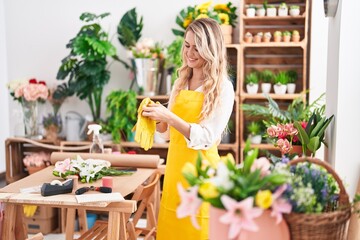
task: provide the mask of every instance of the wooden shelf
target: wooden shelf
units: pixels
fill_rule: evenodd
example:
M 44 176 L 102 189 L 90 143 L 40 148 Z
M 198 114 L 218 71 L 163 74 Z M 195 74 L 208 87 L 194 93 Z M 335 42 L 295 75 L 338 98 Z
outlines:
M 220 144 L 218 147 L 219 150 L 234 150 L 237 148 L 237 144 L 235 143 L 231 143 L 227 144 Z M 122 142 L 119 144 L 123 147 L 140 148 L 140 146 L 138 143 L 134 142 Z M 167 149 L 169 145 L 168 143 L 158 144 L 160 143 L 154 143 L 152 148 L 165 149 Z
M 240 44 L 226 44 L 226 48 L 234 48 L 239 50 L 241 46 Z
M 304 48 L 305 44 L 306 46 L 306 41 L 302 40 L 304 41 L 296 42 L 273 42 L 265 43 L 267 42 L 255 43 L 246 43 L 243 41 L 241 42 L 241 46 L 245 48 L 248 47 L 255 47 L 253 48 L 260 47 L 299 47 Z
M 272 99 L 279 100 L 292 100 L 303 96 L 303 94 L 269 94 L 269 95 Z M 242 93 L 241 96 L 240 94 L 242 100 L 249 99 L 266 99 L 265 95 L 261 93 L 255 94 Z
M 169 95 L 164 95 L 148 96 L 139 95 L 135 98 L 137 98 L 137 100 L 142 100 L 148 97 L 149 97 L 153 100 L 167 100 L 169 99 Z
M 243 13 L 242 18 L 245 22 L 250 21 L 261 21 L 265 20 L 272 21 L 282 21 L 287 20 L 285 21 L 298 20 L 305 20 L 306 18 L 305 12 L 304 14 L 297 16 L 294 17 L 289 15 L 287 16 L 278 16 L 272 17 L 266 16 L 260 17 L 261 16 L 250 17 L 245 16 Z

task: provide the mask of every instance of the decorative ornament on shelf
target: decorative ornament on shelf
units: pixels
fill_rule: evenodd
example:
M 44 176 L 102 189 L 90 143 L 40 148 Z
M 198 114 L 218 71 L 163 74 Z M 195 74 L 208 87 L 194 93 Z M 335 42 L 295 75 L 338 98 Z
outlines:
M 29 138 L 38 139 L 42 139 L 42 136 L 38 134 L 37 117 L 38 110 L 37 110 L 39 102 L 43 103 L 47 99 L 49 94 L 49 90 L 46 85 L 45 81 L 38 81 L 34 78 L 29 80 L 15 80 L 8 83 L 7 85 L 11 95 L 15 101 L 19 101 L 22 107 L 25 131 L 25 136 Z

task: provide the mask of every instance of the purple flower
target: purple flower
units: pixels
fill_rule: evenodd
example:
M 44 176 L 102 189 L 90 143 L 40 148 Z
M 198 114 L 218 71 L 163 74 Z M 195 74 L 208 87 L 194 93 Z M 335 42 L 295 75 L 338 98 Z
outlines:
M 282 156 L 281 162 L 287 164 L 288 163 L 290 159 L 289 158 L 284 156 L 283 158 Z

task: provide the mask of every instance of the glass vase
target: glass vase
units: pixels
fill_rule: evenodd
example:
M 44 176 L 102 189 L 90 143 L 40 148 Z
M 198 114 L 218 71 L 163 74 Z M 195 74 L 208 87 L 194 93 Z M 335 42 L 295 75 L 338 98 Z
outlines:
M 28 138 L 38 138 L 37 123 L 38 101 L 28 101 L 24 99 L 22 101 L 23 118 L 25 131 L 25 136 Z

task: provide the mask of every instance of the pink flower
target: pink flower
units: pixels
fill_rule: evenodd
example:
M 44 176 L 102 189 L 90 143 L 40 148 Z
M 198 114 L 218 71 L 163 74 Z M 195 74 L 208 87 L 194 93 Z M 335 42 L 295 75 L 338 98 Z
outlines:
M 63 161 L 59 161 L 55 163 L 55 166 L 54 171 L 56 171 L 60 173 L 60 174 L 70 170 L 71 166 L 71 162 L 70 158 L 68 158 Z
M 239 202 L 231 198 L 226 195 L 221 196 L 221 200 L 225 208 L 228 210 L 226 214 L 222 215 L 219 220 L 225 224 L 230 224 L 230 228 L 228 236 L 229 239 L 233 239 L 239 235 L 242 229 L 255 232 L 258 231 L 258 227 L 253 219 L 260 216 L 262 214 L 263 210 L 259 208 L 253 207 L 253 197 L 249 197 Z
M 183 218 L 189 216 L 191 217 L 191 221 L 193 225 L 196 229 L 200 229 L 200 227 L 196 219 L 196 214 L 198 210 L 202 203 L 202 200 L 197 196 L 198 192 L 198 186 L 192 187 L 188 191 L 184 189 L 181 183 L 178 183 L 177 186 L 178 190 L 181 200 L 181 202 L 176 211 L 176 213 L 178 218 Z
M 280 129 L 276 128 L 278 127 L 273 125 L 267 128 L 267 134 L 271 137 L 277 137 L 277 134 L 279 130 Z
M 276 218 L 276 224 L 278 224 L 281 222 L 283 213 L 290 213 L 292 208 L 291 204 L 286 201 L 285 199 L 281 198 L 280 198 L 283 193 L 286 189 L 286 184 L 284 184 L 277 189 L 273 195 L 272 194 L 273 200 L 271 216 Z
M 255 171 L 255 170 L 259 169 L 261 173 L 262 178 L 263 177 L 269 174 L 270 174 L 270 165 L 271 165 L 269 161 L 266 157 L 262 157 L 260 158 L 255 160 L 252 165 L 251 168 L 251 172 Z
M 292 123 L 287 123 L 289 124 L 285 124 L 284 129 L 288 135 L 292 136 L 297 134 L 298 132 L 296 128 L 294 127 Z
M 290 143 L 287 139 L 279 139 L 276 144 L 280 149 L 281 153 L 284 154 L 289 153 L 292 148 L 291 144 Z
M 306 129 L 308 122 L 302 121 L 301 124 L 302 128 L 305 129 Z

